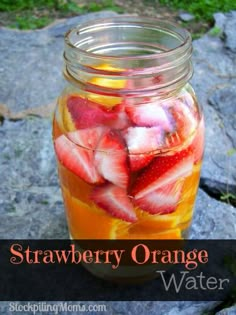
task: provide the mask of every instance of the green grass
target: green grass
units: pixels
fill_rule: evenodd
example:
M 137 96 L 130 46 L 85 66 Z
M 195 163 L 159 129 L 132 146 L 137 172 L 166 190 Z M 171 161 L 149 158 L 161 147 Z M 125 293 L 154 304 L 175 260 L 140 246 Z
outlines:
M 34 29 L 41 28 L 47 25 L 52 22 L 56 18 L 63 18 L 70 17 L 75 15 L 84 14 L 90 12 L 96 12 L 102 10 L 112 10 L 122 14 L 123 10 L 119 6 L 115 5 L 113 0 L 88 1 L 84 1 L 83 4 L 79 4 L 79 1 L 71 0 L 18 0 L 14 1 L 10 0 L 0 0 L 0 13 L 7 13 L 7 18 L 9 19 L 9 23 L 1 24 L 15 28 L 24 29 Z
M 21 29 L 32 29 L 41 28 L 47 25 L 56 18 L 65 18 L 80 14 L 84 14 L 90 12 L 94 12 L 102 10 L 112 10 L 122 14 L 125 11 L 121 7 L 116 5 L 114 0 L 80 0 L 15 0 L 0 0 L 0 25 L 8 26 Z M 142 0 L 145 4 L 145 2 L 154 6 L 159 3 L 168 7 L 174 10 L 182 10 L 191 13 L 195 16 L 195 21 L 199 21 L 206 22 L 208 26 L 212 25 L 213 19 L 213 14 L 217 12 L 227 12 L 231 10 L 236 10 L 236 0 L 201 0 L 197 1 L 181 0 Z M 213 28 L 212 32 L 212 36 L 219 36 L 221 31 Z M 197 39 L 203 33 L 200 29 L 195 35 Z
M 227 151 L 227 156 L 230 157 L 234 155 L 235 153 L 236 155 L 236 149 L 234 148 L 232 148 Z
M 35 29 L 42 28 L 47 25 L 51 23 L 53 20 L 53 19 L 46 17 L 38 17 L 29 15 L 26 15 L 22 16 L 16 16 L 16 20 L 9 25 L 12 28 L 18 28 L 23 30 L 32 29 L 32 30 Z
M 10 12 L 11 11 L 34 10 L 32 9 L 39 8 L 37 9 L 43 8 L 52 9 L 60 11 L 75 11 L 80 10 L 80 8 L 74 1 L 66 0 L 68 1 L 58 0 L 18 0 L 14 1 L 10 0 L 1 0 L 0 5 L 0 11 Z
M 213 18 L 213 14 L 217 12 L 227 12 L 231 10 L 235 10 L 236 8 L 236 1 L 230 0 L 201 0 L 197 1 L 181 0 L 159 0 L 160 3 L 166 5 L 175 9 L 180 9 L 188 12 L 194 15 L 198 21 L 199 20 L 202 19 L 208 22 L 212 22 Z
M 215 37 L 220 36 L 222 32 L 221 28 L 220 28 L 216 26 L 212 28 L 209 32 L 210 35 Z

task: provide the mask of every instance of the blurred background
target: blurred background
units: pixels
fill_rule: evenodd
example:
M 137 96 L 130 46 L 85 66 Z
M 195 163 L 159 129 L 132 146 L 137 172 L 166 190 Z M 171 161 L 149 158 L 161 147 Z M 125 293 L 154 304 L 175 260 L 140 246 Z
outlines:
M 207 31 L 212 28 L 213 34 L 217 35 L 218 29 L 213 27 L 214 23 L 213 16 L 214 12 L 227 12 L 236 9 L 236 1 L 230 0 L 200 0 L 196 1 L 180 0 L 102 0 L 98 1 L 72 0 L 19 0 L 15 1 L 11 0 L 1 0 L 0 5 L 0 26 L 4 26 L 12 28 L 25 29 L 36 29 L 45 27 L 56 19 L 61 18 L 66 18 L 103 10 L 111 10 L 116 12 L 155 17 L 179 23 L 186 28 L 191 31 L 194 39 L 198 38 Z

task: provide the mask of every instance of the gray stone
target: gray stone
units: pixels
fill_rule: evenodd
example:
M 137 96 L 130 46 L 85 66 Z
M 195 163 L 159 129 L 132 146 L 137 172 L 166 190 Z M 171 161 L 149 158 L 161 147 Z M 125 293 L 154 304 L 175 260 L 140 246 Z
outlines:
M 212 16 L 214 16 L 215 23 L 215 27 L 217 27 L 221 29 L 222 30 L 223 30 L 225 25 L 226 19 L 226 18 L 225 14 L 224 14 L 220 12 L 216 13 Z
M 55 159 L 53 153 L 53 148 L 51 130 L 51 121 L 32 118 L 12 123 L 7 120 L 0 129 L 1 135 L 0 149 L 2 162 L 0 168 L 1 180 L 3 187 L 9 187 L 23 190 L 33 186 L 39 187 L 54 186 L 58 184 L 57 175 L 55 172 Z
M 190 239 L 236 239 L 236 209 L 232 206 L 218 201 L 211 198 L 203 191 L 199 189 L 197 198 L 196 202 L 195 211 L 193 219 L 193 222 L 190 233 Z
M 202 315 L 203 312 L 211 310 L 216 304 L 215 302 L 167 302 L 149 302 L 151 301 L 143 302 L 104 302 L 68 302 L 68 305 L 82 304 L 87 305 L 102 304 L 106 305 L 106 311 L 101 311 L 98 315 L 135 315 L 133 314 L 146 315 L 148 314 L 153 315 Z M 9 302 L 1 302 L 0 309 L 0 313 L 6 315 L 10 315 L 13 313 L 9 311 Z M 63 315 L 77 315 L 79 312 L 63 312 Z M 90 312 L 86 314 L 93 315 L 98 314 L 98 312 Z M 58 304 L 61 302 L 49 302 L 46 304 Z M 47 312 L 47 315 L 51 315 L 56 314 L 51 312 Z M 44 315 L 45 313 L 41 312 L 37 312 L 37 314 Z M 27 304 L 27 302 L 22 302 L 19 304 L 23 305 Z M 26 312 L 30 315 L 34 315 L 33 312 Z M 226 313 L 223 315 L 232 315 Z M 84 312 L 81 314 L 85 314 Z
M 222 190 L 222 184 L 225 184 L 222 194 L 227 192 L 227 185 L 231 185 L 236 192 L 236 154 L 231 154 L 235 146 L 236 133 L 235 126 L 235 110 L 233 105 L 235 98 L 234 85 L 235 87 L 236 59 L 236 54 L 228 50 L 226 43 L 224 38 L 214 37 L 207 34 L 193 43 L 194 49 L 193 55 L 194 75 L 192 81 L 193 86 L 200 102 L 204 110 L 206 125 L 206 138 L 205 155 L 202 172 L 201 176 L 209 182 L 211 181 L 211 186 Z M 235 14 L 227 15 L 217 14 L 218 22 L 221 21 L 221 27 L 225 27 L 226 24 L 230 22 L 230 19 L 236 20 Z
M 112 302 L 111 307 L 113 311 L 111 314 L 118 315 L 131 315 L 135 314 L 146 315 L 148 314 L 153 315 L 159 314 L 157 315 L 201 315 L 205 312 L 213 308 L 217 304 L 214 302 L 167 302 L 140 302 Z
M 225 25 L 224 32 L 226 39 L 226 47 L 230 49 L 232 52 L 236 53 L 236 32 L 235 34 L 236 26 L 236 11 L 232 11 L 226 15 L 227 17 L 226 23 Z
M 234 136 L 236 132 L 236 112 L 234 104 L 234 103 L 231 101 L 236 99 L 236 92 L 235 88 L 236 84 L 236 80 L 232 80 L 232 83 L 229 85 L 217 90 L 210 96 L 208 100 L 211 105 L 216 109 L 219 114 L 220 117 L 227 135 L 231 140 L 234 148 L 236 148 L 236 136 Z M 233 171 L 232 169 L 232 174 L 236 177 L 236 169 L 234 169 Z
M 185 12 L 181 13 L 180 12 L 179 16 L 181 20 L 185 22 L 189 22 L 195 19 L 195 16 L 189 13 Z
M 62 37 L 67 30 L 83 22 L 103 17 L 111 17 L 117 14 L 109 12 L 100 12 L 76 17 L 58 22 L 42 30 L 31 31 L 21 31 L 4 28 L 0 28 L 0 53 L 1 57 L 0 64 L 0 76 L 5 80 L 1 80 L 0 93 L 0 103 L 6 104 L 13 111 L 17 112 L 23 109 L 29 108 L 48 103 L 55 99 L 59 94 L 64 86 L 64 82 L 62 74 L 63 62 L 63 53 L 64 41 Z
M 51 120 L 35 119 L 28 119 L 14 123 L 6 121 L 0 129 L 2 136 L 0 146 L 1 155 L 0 162 L 1 185 L 0 194 L 0 214 L 5 218 L 4 225 L 1 225 L 0 232 L 0 238 L 67 238 L 68 234 L 65 219 L 61 195 L 58 183 L 54 153 L 51 136 Z
M 216 315 L 235 315 L 236 313 L 236 305 L 233 306 L 225 309 L 224 309 L 216 313 Z

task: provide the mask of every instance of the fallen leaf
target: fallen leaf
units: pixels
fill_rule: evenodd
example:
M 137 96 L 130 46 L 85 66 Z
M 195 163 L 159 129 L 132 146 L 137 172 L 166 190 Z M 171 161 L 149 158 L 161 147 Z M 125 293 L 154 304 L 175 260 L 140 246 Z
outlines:
M 0 104 L 0 117 L 7 118 L 8 118 L 11 112 L 10 111 L 8 107 L 4 104 Z
M 3 104 L 0 104 L 0 117 L 2 117 L 5 119 L 14 120 L 12 121 L 23 119 L 27 117 L 28 116 L 35 116 L 43 118 L 47 118 L 51 117 L 55 109 L 56 105 L 56 100 L 54 100 L 54 101 L 46 105 L 39 106 L 31 108 L 15 113 L 16 112 L 11 112 L 7 106 Z

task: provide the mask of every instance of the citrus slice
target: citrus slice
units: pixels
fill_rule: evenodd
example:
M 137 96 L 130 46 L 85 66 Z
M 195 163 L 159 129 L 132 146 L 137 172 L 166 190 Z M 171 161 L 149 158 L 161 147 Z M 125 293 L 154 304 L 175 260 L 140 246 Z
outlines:
M 67 189 L 73 197 L 78 199 L 85 203 L 89 203 L 90 201 L 90 195 L 92 190 L 92 186 L 81 179 L 76 175 L 72 172 L 70 171 L 59 162 L 58 164 L 58 168 L 61 185 Z
M 117 230 L 123 230 L 130 224 L 121 220 L 114 218 L 102 210 L 95 206 L 91 206 L 73 197 L 67 189 L 62 188 L 63 196 L 65 204 L 70 232 L 74 239 L 116 239 Z
M 178 228 L 174 229 L 173 229 L 165 231 L 158 233 L 129 233 L 120 235 L 116 238 L 123 239 L 143 239 L 141 240 L 153 239 L 158 240 L 163 239 L 180 239 L 182 238 L 181 234 L 181 230 Z
M 88 81 L 93 84 L 101 87 L 105 87 L 115 89 L 122 89 L 124 88 L 126 84 L 126 80 L 111 78 L 113 79 L 98 77 L 94 77 Z M 101 95 L 93 93 L 88 93 L 87 97 L 97 103 L 101 104 L 106 107 L 112 107 L 121 103 L 121 99 L 122 98 L 113 96 Z M 93 68 L 98 69 L 105 70 L 109 71 L 110 70 L 114 72 L 119 72 L 123 70 L 121 69 L 115 68 L 107 64 L 103 64 L 95 67 Z
M 68 111 L 66 101 L 67 101 L 67 97 L 65 96 L 60 96 L 57 101 L 57 106 L 56 108 L 54 120 L 58 128 L 60 129 L 61 133 L 65 133 L 68 131 L 73 131 L 76 129 L 69 112 Z
M 62 99 L 63 113 L 63 120 L 64 130 L 67 132 L 71 131 L 75 131 L 77 129 L 74 122 L 72 117 L 68 109 L 67 103 L 68 97 Z
M 157 233 L 170 229 L 177 227 L 178 223 L 179 223 L 180 217 L 176 215 L 168 216 L 170 215 L 148 215 L 150 214 L 144 215 L 142 210 L 136 209 L 138 220 L 138 222 L 132 224 L 129 228 L 129 232 L 132 233 L 140 233 L 144 234 Z

